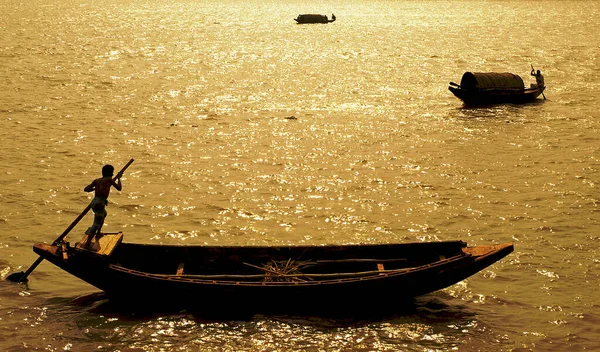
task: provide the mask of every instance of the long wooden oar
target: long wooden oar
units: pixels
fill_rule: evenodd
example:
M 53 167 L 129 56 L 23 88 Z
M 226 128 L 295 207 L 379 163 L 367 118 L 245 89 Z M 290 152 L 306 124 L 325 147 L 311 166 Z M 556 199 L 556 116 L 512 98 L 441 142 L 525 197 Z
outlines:
M 12 274 L 7 277 L 7 280 L 18 282 L 26 282 L 29 280 L 27 278 L 33 271 L 44 259 L 40 256 L 29 268 L 26 272 L 17 272 Z M 55 241 L 51 244 L 54 245 L 63 240 L 66 236 L 91 209 L 91 202 L 83 211 Z M 115 181 L 119 179 L 125 171 L 134 161 L 134 159 L 131 159 L 112 180 Z

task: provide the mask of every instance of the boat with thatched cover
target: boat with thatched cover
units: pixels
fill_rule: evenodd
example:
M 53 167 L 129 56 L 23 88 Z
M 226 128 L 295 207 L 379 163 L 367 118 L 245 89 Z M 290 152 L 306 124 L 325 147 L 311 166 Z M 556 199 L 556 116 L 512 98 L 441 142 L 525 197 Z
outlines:
M 330 20 L 326 15 L 316 14 L 299 14 L 297 18 L 293 19 L 299 24 L 321 23 L 330 23 L 335 21 L 336 20 L 336 16 L 332 13 L 332 18 Z
M 198 305 L 202 309 L 240 309 L 256 311 L 342 311 L 350 309 L 374 309 L 379 305 L 389 308 L 404 303 L 414 297 L 445 288 L 469 277 L 500 260 L 513 251 L 512 243 L 468 247 L 463 241 L 391 244 L 277 246 L 235 246 L 171 245 L 124 243 L 122 232 L 95 238 L 86 246 L 87 236 L 74 246 L 64 242 L 33 245 L 34 252 L 69 273 L 107 293 L 109 297 L 117 300 L 153 302 L 174 302 Z
M 546 86 L 542 85 L 532 84 L 529 88 L 525 88 L 523 80 L 520 76 L 510 73 L 500 73 L 490 72 L 486 73 L 476 72 L 467 72 L 463 74 L 460 85 L 450 81 L 449 90 L 467 105 L 476 105 L 506 103 L 524 103 L 534 101 L 544 90 Z

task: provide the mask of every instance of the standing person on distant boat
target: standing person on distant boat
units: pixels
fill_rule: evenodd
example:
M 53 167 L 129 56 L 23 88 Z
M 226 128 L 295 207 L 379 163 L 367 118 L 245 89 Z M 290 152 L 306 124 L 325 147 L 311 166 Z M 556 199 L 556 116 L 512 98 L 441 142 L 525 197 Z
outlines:
M 89 185 L 84 188 L 85 192 L 95 191 L 95 196 L 91 202 L 90 205 L 94 213 L 94 220 L 93 225 L 86 230 L 85 234 L 90 235 L 97 235 L 98 239 L 101 236 L 100 231 L 103 225 L 107 213 L 105 208 L 108 203 L 108 197 L 110 192 L 111 186 L 120 191 L 122 190 L 121 178 L 122 174 L 120 173 L 117 175 L 116 182 L 112 179 L 114 172 L 114 167 L 111 165 L 105 165 L 102 169 L 102 177 L 94 180 Z M 93 236 L 89 236 L 87 243 L 91 242 Z
M 545 85 L 544 78 L 540 71 L 541 70 L 537 70 L 537 74 L 533 68 L 532 67 L 531 75 L 534 76 L 535 76 L 537 85 L 539 87 L 544 87 Z

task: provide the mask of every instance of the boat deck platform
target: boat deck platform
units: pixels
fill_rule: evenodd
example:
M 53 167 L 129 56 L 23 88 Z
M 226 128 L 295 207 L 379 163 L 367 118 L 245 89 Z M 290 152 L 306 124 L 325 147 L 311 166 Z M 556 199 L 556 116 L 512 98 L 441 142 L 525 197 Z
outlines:
M 116 247 L 122 242 L 123 236 L 122 231 L 117 233 L 107 233 L 98 238 L 97 236 L 93 235 L 85 235 L 79 242 L 75 244 L 75 249 L 91 252 L 100 255 L 106 256 L 110 256 Z M 94 237 L 90 241 L 87 246 L 86 244 L 90 236 Z

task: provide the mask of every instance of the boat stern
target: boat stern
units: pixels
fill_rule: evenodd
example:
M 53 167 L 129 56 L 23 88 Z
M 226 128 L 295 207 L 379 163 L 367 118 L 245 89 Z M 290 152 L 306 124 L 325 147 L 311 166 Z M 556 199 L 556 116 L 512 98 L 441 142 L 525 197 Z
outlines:
M 41 243 L 33 245 L 33 251 L 37 254 L 44 259 L 49 261 L 56 265 L 61 262 L 62 262 L 64 258 L 63 254 L 62 245 L 52 245 Z M 64 253 L 67 257 L 68 259 L 68 254 Z
M 113 234 L 105 234 L 99 238 L 93 238 L 88 242 L 88 235 L 84 236 L 81 241 L 72 246 L 67 242 L 63 241 L 51 244 L 47 244 L 41 243 L 33 245 L 33 251 L 41 257 L 68 273 L 102 290 L 110 286 L 106 279 L 112 253 L 121 242 L 123 237 L 123 233 L 115 233 Z

